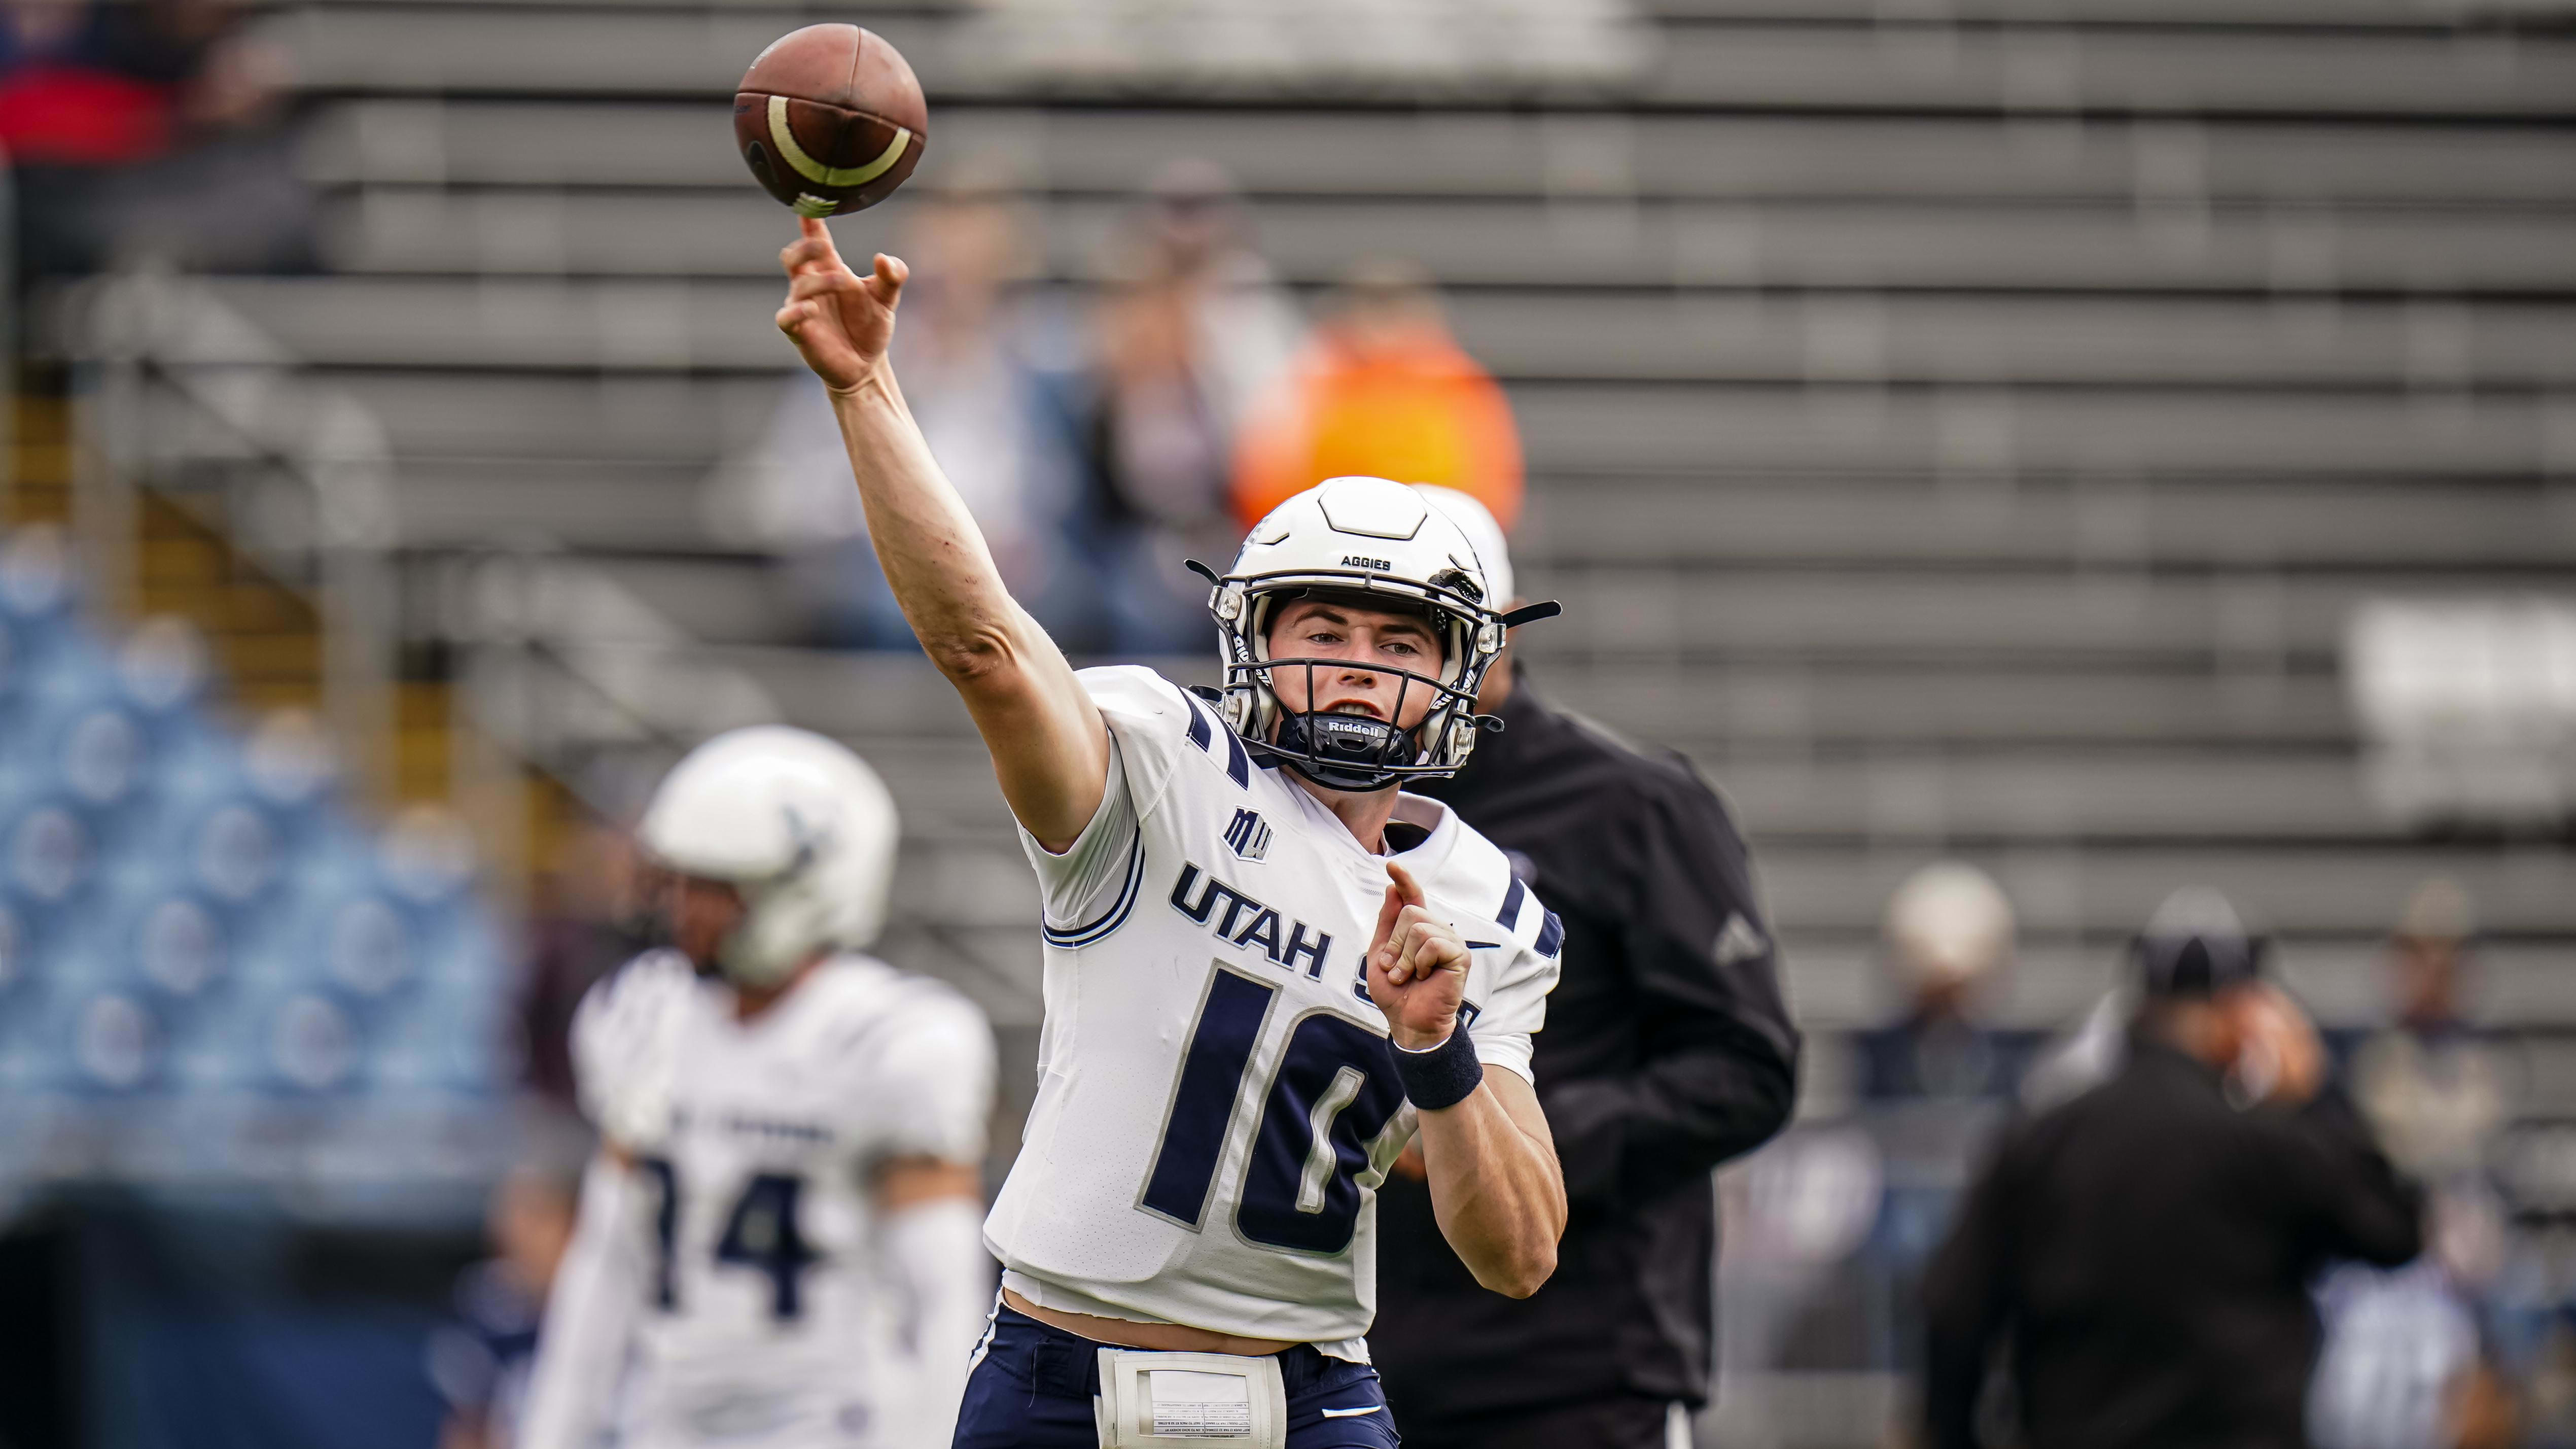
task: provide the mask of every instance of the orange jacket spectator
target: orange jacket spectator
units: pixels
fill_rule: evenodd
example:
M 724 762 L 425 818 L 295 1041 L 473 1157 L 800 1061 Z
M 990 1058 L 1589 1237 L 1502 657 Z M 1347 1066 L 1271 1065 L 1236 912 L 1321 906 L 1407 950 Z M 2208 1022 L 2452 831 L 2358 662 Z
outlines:
M 1237 445 L 1233 493 L 1235 512 L 1247 528 L 1285 499 L 1325 478 L 1355 473 L 1444 485 L 1475 496 L 1508 529 L 1516 523 L 1523 492 L 1522 456 L 1514 422 L 1501 386 L 1455 343 L 1428 289 L 1408 278 L 1355 281 L 1275 394 L 1253 410 Z

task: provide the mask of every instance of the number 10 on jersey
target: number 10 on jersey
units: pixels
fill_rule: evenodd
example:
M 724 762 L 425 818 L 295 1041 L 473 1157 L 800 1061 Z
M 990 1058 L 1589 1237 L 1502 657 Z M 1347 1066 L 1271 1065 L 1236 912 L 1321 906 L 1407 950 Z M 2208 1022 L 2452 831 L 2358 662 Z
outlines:
M 1347 1247 L 1356 1229 L 1361 1198 L 1357 1177 L 1368 1166 L 1368 1144 L 1381 1134 L 1405 1101 L 1383 1037 L 1339 1015 L 1320 1010 L 1296 1019 L 1266 1088 L 1235 1211 L 1235 1228 L 1246 1241 L 1286 1251 L 1331 1255 Z M 1163 1136 L 1139 1201 L 1141 1207 L 1195 1230 L 1201 1227 L 1226 1139 L 1258 1042 L 1279 990 L 1220 964 L 1211 981 L 1185 1051 Z

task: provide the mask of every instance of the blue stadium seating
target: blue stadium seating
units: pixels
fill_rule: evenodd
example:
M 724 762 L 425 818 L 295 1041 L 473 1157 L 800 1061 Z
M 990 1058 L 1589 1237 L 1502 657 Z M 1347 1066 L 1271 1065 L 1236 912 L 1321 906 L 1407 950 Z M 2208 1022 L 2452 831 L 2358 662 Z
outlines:
M 207 702 L 204 680 L 165 626 L 151 625 L 120 649 L 85 620 L 55 550 L 0 537 L 0 1094 L 77 1118 L 89 1113 L 160 1126 L 157 1161 L 187 1160 L 189 1138 L 237 1143 L 244 1113 L 321 1111 L 308 1124 L 367 1108 L 451 1105 L 492 1094 L 508 1075 L 504 951 L 467 872 L 433 869 L 386 851 L 321 771 L 268 760 Z M 196 1155 L 227 1171 L 259 1170 L 236 1151 L 206 1147 Z M 25 1167 L 0 1155 L 0 1177 Z

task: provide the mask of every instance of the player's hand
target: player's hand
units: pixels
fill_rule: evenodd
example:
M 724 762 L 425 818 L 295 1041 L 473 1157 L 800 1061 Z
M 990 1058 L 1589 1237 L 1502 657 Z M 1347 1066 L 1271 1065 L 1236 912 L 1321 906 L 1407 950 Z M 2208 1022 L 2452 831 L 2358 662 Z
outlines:
M 1386 1016 L 1394 1043 L 1408 1050 L 1422 1050 L 1441 1044 L 1458 1026 L 1457 1019 L 1470 959 L 1468 951 L 1454 927 L 1429 915 L 1421 887 L 1402 866 L 1390 861 L 1387 866 L 1390 882 L 1366 962 L 1367 982 L 1372 1000 Z
M 791 283 L 786 301 L 775 315 L 776 326 L 792 340 L 806 364 L 836 393 L 856 389 L 882 361 L 891 343 L 899 298 L 909 270 L 901 259 L 877 253 L 871 274 L 863 278 L 852 272 L 838 253 L 827 228 L 818 219 L 801 219 L 801 238 L 781 251 L 781 264 Z

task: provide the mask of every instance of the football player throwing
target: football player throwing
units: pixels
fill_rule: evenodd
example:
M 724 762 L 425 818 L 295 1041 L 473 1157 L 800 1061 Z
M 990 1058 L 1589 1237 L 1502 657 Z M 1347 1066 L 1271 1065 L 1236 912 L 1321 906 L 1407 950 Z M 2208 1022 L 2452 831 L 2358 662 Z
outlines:
M 979 1010 L 948 988 L 860 954 L 884 921 L 898 828 L 892 801 L 875 773 L 843 746 L 800 730 L 766 726 L 724 734 L 694 750 L 660 785 L 639 827 L 673 945 L 636 958 L 587 995 L 572 1025 L 577 1087 L 604 1145 L 584 1177 L 578 1225 L 549 1301 L 520 1442 L 545 1449 L 586 1449 L 614 1429 L 619 1444 L 650 1449 L 718 1445 L 773 1449 L 909 1449 L 946 1440 L 991 1291 L 991 1263 L 979 1244 L 980 1173 L 993 1081 L 991 1034 Z
M 927 654 L 960 692 L 988 748 L 1043 892 L 1044 1008 L 1037 1097 L 1016 1164 L 984 1228 L 1004 1281 L 958 1420 L 957 1446 L 1319 1449 L 1396 1443 L 1364 1344 L 1375 1294 L 1373 1193 L 1397 1154 L 1419 1133 L 1441 1230 L 1484 1285 L 1524 1297 L 1548 1277 L 1566 1210 L 1556 1156 L 1529 1077 L 1530 1035 L 1541 1026 L 1562 931 L 1494 847 L 1435 802 L 1399 793 L 1404 780 L 1455 771 L 1485 726 L 1472 701 L 1510 626 L 1554 611 L 1497 612 L 1469 538 L 1421 494 L 1385 479 L 1335 478 L 1290 499 L 1252 529 L 1231 572 L 1210 578 L 1226 684 L 1203 699 L 1140 667 L 1076 671 L 1005 589 L 973 520 L 932 459 L 885 359 L 906 268 L 881 255 L 864 279 L 845 266 L 819 222 L 781 255 L 791 289 L 775 320 L 830 390 L 883 570 Z

